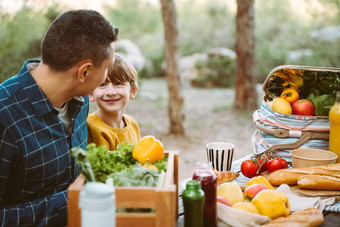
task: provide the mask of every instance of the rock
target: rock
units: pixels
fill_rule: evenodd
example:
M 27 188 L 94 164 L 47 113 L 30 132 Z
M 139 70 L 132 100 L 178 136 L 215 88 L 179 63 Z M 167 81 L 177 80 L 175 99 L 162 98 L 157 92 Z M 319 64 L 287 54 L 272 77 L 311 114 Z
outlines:
M 121 40 L 118 40 L 115 44 L 115 48 L 117 53 L 119 53 L 124 57 L 131 62 L 131 64 L 135 67 L 137 71 L 143 69 L 146 63 L 146 60 L 141 51 L 141 50 L 136 44 L 129 40 L 125 39 Z
M 184 81 L 186 81 L 195 86 L 198 77 L 202 74 L 206 74 L 210 72 L 212 70 L 209 68 L 202 68 L 199 72 L 196 68 L 196 63 L 200 61 L 205 62 L 209 60 L 207 59 L 214 57 L 225 58 L 229 58 L 233 60 L 237 59 L 236 58 L 236 54 L 234 51 L 227 48 L 217 47 L 219 48 L 211 48 L 206 50 L 206 53 L 196 53 L 192 55 L 180 58 L 179 63 L 179 70 L 181 77 Z M 212 87 L 215 86 L 208 81 L 207 81 L 206 87 Z
M 333 43 L 336 39 L 340 39 L 340 25 L 336 26 L 330 26 L 323 28 L 319 30 L 315 30 L 310 33 L 311 37 L 318 40 L 322 40 Z
M 207 53 L 209 56 L 210 57 L 216 56 L 221 57 L 228 57 L 232 59 L 236 59 L 236 54 L 233 50 L 226 48 L 219 47 L 217 48 L 211 48 L 207 50 Z
M 313 55 L 313 51 L 310 49 L 301 49 L 297 50 L 289 51 L 287 55 L 287 60 L 290 61 L 297 61 L 304 57 L 308 57 Z
M 187 81 L 190 81 L 198 76 L 198 73 L 196 67 L 195 67 L 197 62 L 200 61 L 207 61 L 208 57 L 208 55 L 204 53 L 198 53 L 188 56 L 181 57 L 179 60 L 179 71 L 182 78 Z

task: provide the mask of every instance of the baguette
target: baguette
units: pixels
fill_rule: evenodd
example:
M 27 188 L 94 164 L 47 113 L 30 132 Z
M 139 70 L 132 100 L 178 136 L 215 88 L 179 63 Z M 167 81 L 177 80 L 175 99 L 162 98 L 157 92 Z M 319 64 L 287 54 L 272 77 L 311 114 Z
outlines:
M 338 177 L 340 178 L 340 163 L 335 163 L 337 164 L 331 164 L 318 166 L 314 166 L 302 168 L 298 168 L 282 169 L 276 171 L 270 174 L 268 177 L 269 182 L 273 185 L 277 186 L 282 184 L 295 185 L 297 184 L 297 179 L 302 176 L 305 175 L 323 175 L 327 176 Z
M 324 222 L 324 218 L 323 215 L 318 209 L 314 208 L 308 208 L 303 210 L 295 212 L 292 214 L 286 217 L 280 217 L 276 219 L 273 220 L 267 224 L 263 225 L 265 227 L 284 227 L 288 226 L 293 227 L 315 227 L 320 226 Z
M 295 185 L 297 184 L 297 179 L 301 176 L 311 174 L 310 172 L 306 171 L 299 170 L 295 169 L 281 169 L 279 170 L 278 170 L 269 174 L 268 179 L 271 184 L 275 186 L 278 186 L 282 184 Z
M 299 177 L 297 181 L 299 188 L 308 189 L 328 190 L 340 190 L 340 178 L 328 176 L 320 175 L 304 175 L 300 177 Z

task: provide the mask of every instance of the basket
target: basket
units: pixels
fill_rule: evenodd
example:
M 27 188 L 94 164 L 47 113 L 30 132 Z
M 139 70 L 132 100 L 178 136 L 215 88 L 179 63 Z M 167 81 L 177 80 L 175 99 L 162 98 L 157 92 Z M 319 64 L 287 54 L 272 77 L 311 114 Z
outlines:
M 283 82 L 276 78 L 278 74 L 283 77 L 287 76 L 291 73 L 295 74 L 306 80 L 306 84 L 301 87 L 302 99 L 310 92 L 317 92 L 317 86 L 322 86 L 322 81 L 329 82 L 330 78 L 334 78 L 334 82 L 331 83 L 333 87 L 327 87 L 327 89 L 320 90 L 319 96 L 329 97 L 327 106 L 331 107 L 334 103 L 336 90 L 340 90 L 340 82 L 335 78 L 340 78 L 340 69 L 336 68 L 299 66 L 285 65 L 287 66 L 280 66 L 272 70 L 267 77 L 263 85 L 262 89 L 265 93 L 263 98 L 261 107 L 253 113 L 253 119 L 256 129 L 252 137 L 252 141 L 255 155 L 270 151 L 275 153 L 290 161 L 291 156 L 290 151 L 297 148 L 314 148 L 327 150 L 329 141 L 329 123 L 328 112 L 326 116 L 307 116 L 288 114 L 283 114 L 272 110 L 268 104 L 268 102 L 279 96 L 284 88 L 282 85 L 281 90 L 279 82 Z M 314 84 L 313 78 L 319 84 Z M 332 91 L 331 95 L 325 93 Z
M 156 212 L 134 213 L 129 212 L 125 213 L 120 212 L 116 214 L 116 227 L 130 226 L 149 227 L 149 226 L 162 227 L 172 227 L 176 225 L 176 220 L 178 213 L 178 161 L 179 151 L 168 150 L 164 153 L 168 156 L 168 163 L 164 186 L 163 188 L 147 187 L 115 187 L 116 204 L 116 208 L 139 208 L 154 209 Z M 81 227 L 81 211 L 78 206 L 78 199 L 80 191 L 83 189 L 85 182 L 81 174 L 68 188 L 68 227 Z

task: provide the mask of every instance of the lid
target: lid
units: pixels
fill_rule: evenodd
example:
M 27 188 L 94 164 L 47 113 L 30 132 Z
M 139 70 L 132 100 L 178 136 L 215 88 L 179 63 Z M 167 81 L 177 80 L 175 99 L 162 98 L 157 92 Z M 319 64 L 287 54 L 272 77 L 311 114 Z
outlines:
M 113 193 L 114 192 L 114 188 L 109 186 L 106 184 L 98 182 L 89 182 L 85 184 L 84 192 L 85 190 L 87 197 L 87 198 L 98 199 L 110 197 Z
M 87 184 L 86 182 L 84 189 L 80 192 L 79 199 L 79 207 L 80 209 L 84 209 L 89 211 L 98 212 L 107 210 L 115 208 L 114 207 L 114 202 L 115 198 L 114 193 L 114 189 L 113 187 L 103 183 L 97 182 L 88 182 Z

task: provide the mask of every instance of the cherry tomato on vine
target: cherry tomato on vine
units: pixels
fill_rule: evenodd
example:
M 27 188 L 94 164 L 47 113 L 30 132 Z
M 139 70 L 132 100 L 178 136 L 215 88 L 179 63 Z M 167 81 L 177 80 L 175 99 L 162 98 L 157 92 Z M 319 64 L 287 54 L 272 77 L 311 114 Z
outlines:
M 260 166 L 256 163 L 255 163 L 251 160 L 246 160 L 242 162 L 241 167 L 241 171 L 243 175 L 249 178 L 251 178 L 257 175 L 257 171 L 259 167 Z
M 258 161 L 260 165 L 262 165 L 259 171 L 259 173 L 264 171 L 267 170 L 266 161 L 267 163 L 267 161 L 265 156 L 260 157 L 262 158 L 257 158 Z
M 288 168 L 288 164 L 286 160 L 279 157 L 276 157 L 276 158 L 268 160 L 266 165 L 268 170 L 270 173 L 280 169 Z

